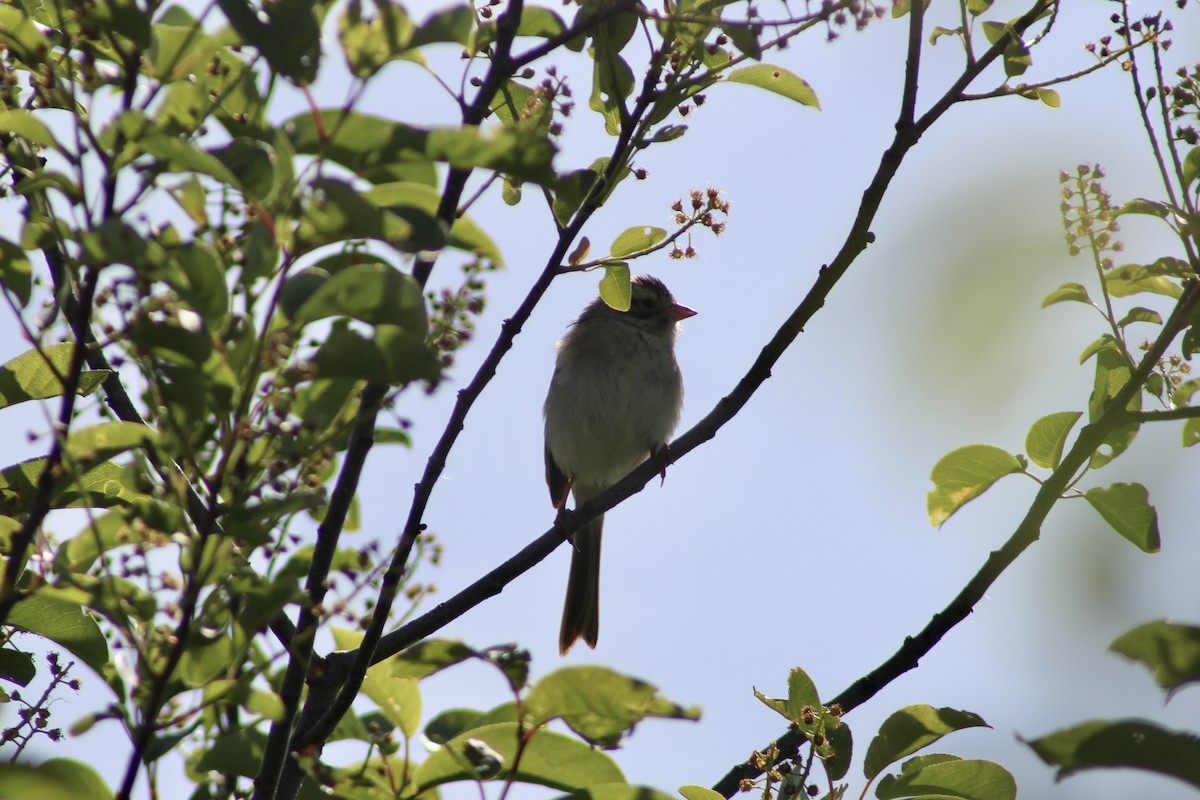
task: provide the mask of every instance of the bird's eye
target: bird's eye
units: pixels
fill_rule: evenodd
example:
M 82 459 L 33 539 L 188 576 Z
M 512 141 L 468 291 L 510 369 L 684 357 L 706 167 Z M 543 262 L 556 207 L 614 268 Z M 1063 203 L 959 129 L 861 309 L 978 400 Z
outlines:
M 647 297 L 641 299 L 640 303 L 642 307 L 648 310 L 653 308 L 655 304 L 653 298 Z

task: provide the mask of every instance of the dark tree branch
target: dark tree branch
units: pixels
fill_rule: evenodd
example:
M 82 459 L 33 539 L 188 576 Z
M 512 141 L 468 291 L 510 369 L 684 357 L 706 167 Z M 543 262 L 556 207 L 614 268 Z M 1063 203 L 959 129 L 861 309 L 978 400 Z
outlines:
M 300 613 L 287 667 L 279 694 L 285 706 L 284 718 L 271 726 L 255 789 L 255 797 L 271 797 L 285 768 L 286 758 L 292 733 L 292 722 L 300 706 L 300 698 L 312 666 L 315 632 L 323 618 L 321 608 L 328 586 L 328 575 L 337 551 L 337 544 L 356 492 L 367 456 L 373 445 L 375 421 L 387 387 L 380 384 L 368 384 L 362 391 L 359 411 L 351 433 L 346 455 L 324 517 L 318 528 L 312 561 L 306 579 L 306 603 Z
M 25 565 L 26 555 L 49 510 L 59 484 L 64 448 L 73 417 L 87 346 L 84 342 L 76 340 L 69 368 L 62 378 L 63 391 L 52 443 L 20 529 L 12 535 L 0 590 L 0 625 L 5 622 L 14 605 L 22 598 L 17 584 Z M 84 270 L 80 283 L 80 294 L 77 313 L 82 320 L 90 315 L 98 281 L 97 269 Z

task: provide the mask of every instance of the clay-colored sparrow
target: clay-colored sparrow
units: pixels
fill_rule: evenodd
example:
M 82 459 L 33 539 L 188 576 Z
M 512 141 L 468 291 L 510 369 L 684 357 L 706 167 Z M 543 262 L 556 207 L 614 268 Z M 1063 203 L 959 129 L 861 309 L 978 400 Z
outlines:
M 681 375 L 674 353 L 677 322 L 697 313 L 677 303 L 659 279 L 640 275 L 632 281 L 632 303 L 628 312 L 617 311 L 598 298 L 588 305 L 559 343 L 556 367 L 544 407 L 546 477 L 554 507 L 561 508 L 569 491 L 573 491 L 576 508 L 604 490 L 666 445 L 679 420 L 683 393 Z M 560 653 L 565 654 L 580 636 L 593 648 L 598 638 L 598 591 L 603 515 L 597 517 L 576 533 L 560 635 Z

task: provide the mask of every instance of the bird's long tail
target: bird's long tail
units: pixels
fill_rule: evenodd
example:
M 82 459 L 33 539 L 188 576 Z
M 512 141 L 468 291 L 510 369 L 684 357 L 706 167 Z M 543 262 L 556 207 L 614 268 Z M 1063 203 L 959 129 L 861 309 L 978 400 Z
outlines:
M 576 533 L 573 542 L 574 546 L 560 632 L 560 653 L 564 656 L 580 637 L 591 647 L 595 647 L 598 639 L 599 577 L 603 514 L 588 523 Z

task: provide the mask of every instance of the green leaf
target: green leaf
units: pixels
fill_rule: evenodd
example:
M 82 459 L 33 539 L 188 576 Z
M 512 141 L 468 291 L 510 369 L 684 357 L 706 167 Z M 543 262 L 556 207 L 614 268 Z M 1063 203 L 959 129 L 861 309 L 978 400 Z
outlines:
M 294 314 L 294 323 L 302 326 L 314 321 L 332 316 L 345 316 L 373 325 L 395 325 L 411 333 L 426 334 L 427 326 L 424 299 L 419 284 L 410 276 L 383 263 L 365 263 L 348 267 L 320 284 Z
M 919 757 L 906 762 L 899 776 L 886 775 L 882 778 L 876 790 L 876 796 L 882 800 L 900 800 L 913 797 L 950 798 L 965 800 L 1014 800 L 1017 795 L 1016 781 L 1010 773 L 995 762 L 980 760 L 964 760 L 957 757 L 938 754 Z
M 724 24 L 720 27 L 739 52 L 754 60 L 760 60 L 763 52 L 758 35 L 749 26 L 742 24 Z
M 631 305 L 631 283 L 629 267 L 624 261 L 604 264 L 605 273 L 599 284 L 599 294 L 606 304 L 618 311 L 628 311 Z
M 994 0 L 968 0 L 967 4 L 967 8 L 970 14 L 976 17 L 984 13 L 990 9 Z
M 271 198 L 276 187 L 276 164 L 274 151 L 265 143 L 249 137 L 236 137 L 228 144 L 210 151 L 212 155 L 232 173 L 237 176 L 238 184 L 247 198 L 256 202 L 264 202 Z
M 550 165 L 557 149 L 546 132 L 525 126 L 505 127 L 485 132 L 475 126 L 456 128 L 419 128 L 373 116 L 332 109 L 307 112 L 285 121 L 281 126 L 299 153 L 323 156 L 345 166 L 355 174 L 371 182 L 414 181 L 435 185 L 437 176 L 430 169 L 425 180 L 418 180 L 411 171 L 414 162 L 442 161 L 463 169 L 481 167 L 550 187 L 558 180 Z
M 1185 190 L 1200 174 L 1200 147 L 1192 147 L 1185 156 L 1182 164 L 1183 179 Z
M 795 721 L 802 719 L 805 709 L 819 712 L 822 708 L 815 684 L 807 673 L 799 667 L 794 667 L 789 671 L 788 682 L 788 696 L 787 705 L 789 718 Z
M 1006 76 L 1015 77 L 1024 73 L 1032 63 L 1030 51 L 1021 39 L 1011 23 L 1001 23 L 993 21 L 984 21 L 982 25 L 982 29 L 990 44 L 995 45 L 1006 35 L 1010 35 L 1003 53 L 1003 59 Z
M 0 366 L 0 408 L 26 401 L 61 396 L 64 387 L 56 375 L 64 375 L 69 371 L 75 345 L 71 343 L 60 343 L 25 352 Z M 108 370 L 84 371 L 80 377 L 77 393 L 82 396 L 90 395 L 110 374 Z
M 561 176 L 554 188 L 553 212 L 561 225 L 567 225 L 594 186 L 602 177 L 609 164 L 609 158 L 596 159 L 587 169 L 572 171 Z M 593 204 L 598 206 L 615 186 L 609 186 L 598 192 Z M 619 183 L 628 170 L 626 169 L 616 176 L 613 183 Z
M 606 132 L 615 136 L 619 131 L 623 119 L 627 114 L 624 101 L 632 94 L 635 83 L 633 72 L 621 54 L 622 49 L 629 43 L 637 27 L 637 17 L 631 13 L 623 13 L 610 18 L 594 26 L 591 32 L 592 45 L 587 52 L 593 59 L 592 89 L 589 98 L 589 108 L 601 114 L 604 119 Z
M 1112 351 L 1119 355 L 1122 353 L 1121 347 L 1111 334 L 1105 334 L 1090 344 L 1081 354 L 1078 362 L 1082 364 L 1096 354 L 1106 350 Z
M 421 679 L 475 656 L 475 651 L 458 641 L 443 639 L 427 639 L 402 652 L 392 660 L 392 674 L 397 677 Z
M 542 38 L 552 38 L 558 36 L 566 30 L 563 20 L 557 13 L 545 7 L 527 5 L 523 9 L 517 33 L 518 36 L 526 36 Z
M 414 48 L 434 43 L 454 43 L 467 46 L 475 21 L 475 16 L 468 6 L 454 6 L 430 15 L 424 23 L 417 28 L 410 43 L 410 47 Z
M 685 785 L 678 788 L 679 793 L 687 800 L 724 800 L 724 796 L 717 792 L 707 787 L 698 785 Z
M 898 19 L 910 13 L 911 9 L 911 0 L 893 0 L 892 4 L 891 15 L 892 19 Z M 924 0 L 923 6 L 926 10 L 929 7 L 931 0 Z
M 525 702 L 531 725 L 539 725 L 552 719 L 561 719 L 580 736 L 589 742 L 608 748 L 615 747 L 623 736 L 645 717 L 659 717 L 695 720 L 699 715 L 698 710 L 683 708 L 660 697 L 655 686 L 601 667 L 568 667 L 551 672 L 533 685 Z
M 260 6 L 252 4 L 246 0 L 216 0 L 219 6 L 242 40 L 259 51 L 275 71 L 299 86 L 309 86 L 316 78 L 320 60 L 320 27 L 316 13 L 316 5 L 309 0 L 280 0 Z
M 266 745 L 266 734 L 254 728 L 243 728 L 218 736 L 213 742 L 212 746 L 202 753 L 195 763 L 196 769 L 251 778 L 257 775 Z
M 431 218 L 436 216 L 441 199 L 440 191 L 424 184 L 412 182 L 394 182 L 377 185 L 363 194 L 373 204 L 404 216 L 404 209 L 416 209 Z M 451 247 L 484 257 L 498 266 L 503 266 L 503 258 L 495 242 L 466 215 L 456 216 L 446 244 Z
M 1183 293 L 1178 280 L 1189 277 L 1190 271 L 1180 274 L 1179 264 L 1184 263 L 1174 259 L 1163 258 L 1151 264 L 1128 264 L 1117 267 L 1104 273 L 1103 278 L 1105 286 L 1109 294 L 1115 297 L 1124 297 L 1139 293 L 1152 293 L 1177 298 Z
M 234 643 L 228 636 L 218 634 L 214 637 L 208 637 L 197 633 L 190 636 L 179 664 L 179 676 L 188 688 L 202 688 L 227 675 L 240 661 L 239 654 L 235 652 Z
M 133 489 L 131 480 L 125 469 L 111 462 L 103 462 L 78 474 L 68 468 L 52 489 L 51 508 L 85 507 L 100 508 L 127 504 L 141 495 Z M 12 516 L 22 511 L 31 500 L 47 462 L 47 458 L 34 458 L 0 470 L 0 513 Z
M 831 715 L 826 715 L 823 719 L 826 740 L 825 744 L 819 746 L 815 745 L 831 781 L 842 780 L 848 773 L 852 762 L 853 750 L 853 741 L 850 727 Z
M 1148 501 L 1148 492 L 1143 485 L 1136 483 L 1118 483 L 1108 487 L 1088 489 L 1084 497 L 1114 529 L 1144 552 L 1151 553 L 1159 551 L 1161 545 L 1156 511 Z
M 911 705 L 892 714 L 881 726 L 879 732 L 868 747 L 864 763 L 864 774 L 868 781 L 873 780 L 889 765 L 930 745 L 949 733 L 973 727 L 990 727 L 983 719 L 974 713 L 948 708 L 934 708 L 928 705 Z
M 1186 421 L 1182 430 L 1182 447 L 1191 447 L 1200 442 L 1200 419 L 1192 418 Z
M 727 81 L 757 86 L 784 96 L 803 105 L 820 109 L 820 103 L 814 90 L 804 79 L 782 67 L 768 64 L 757 64 L 732 70 L 727 77 Z
M 373 205 L 356 187 L 340 179 L 322 178 L 314 181 L 310 188 L 298 201 L 300 219 L 295 232 L 297 252 L 308 252 L 323 246 L 355 239 L 376 239 L 404 251 L 436 250 L 445 245 L 445 232 L 440 222 L 427 214 L 401 216 Z
M 50 129 L 29 111 L 21 109 L 5 109 L 0 111 L 0 132 L 22 138 L 36 145 L 58 149 L 58 145 Z
M 1162 219 L 1166 219 L 1176 214 L 1176 210 L 1168 204 L 1142 198 L 1135 198 L 1119 207 L 1115 212 L 1116 216 L 1127 214 L 1137 214 L 1155 216 Z
M 1059 464 L 1066 439 L 1072 429 L 1081 416 L 1083 412 L 1059 412 L 1042 417 L 1030 427 L 1026 440 L 1026 452 L 1031 462 L 1044 469 L 1055 469 Z
M 1096 354 L 1096 371 L 1093 391 L 1089 399 L 1088 413 L 1090 421 L 1095 421 L 1103 415 L 1113 399 L 1128 383 L 1132 375 L 1132 368 L 1126 355 L 1115 345 L 1101 348 Z M 1139 430 L 1139 423 L 1131 422 L 1114 426 L 1105 436 L 1100 448 L 1094 453 L 1089 462 L 1089 469 L 1098 469 L 1106 465 L 1123 453 L 1131 445 Z M 1126 407 L 1129 412 L 1140 409 L 1141 396 L 1140 392 L 1134 393 Z
M 19 301 L 21 308 L 28 304 L 32 289 L 32 267 L 24 250 L 6 239 L 0 238 L 0 286 L 12 293 Z
M 931 524 L 939 526 L 964 505 L 987 490 L 995 482 L 1006 475 L 1024 471 L 1021 462 L 1013 455 L 997 447 L 986 445 L 969 445 L 953 451 L 945 456 L 934 466 L 931 475 L 935 488 L 927 495 L 927 509 Z
M 932 31 L 928 41 L 931 46 L 936 45 L 937 40 L 944 36 L 949 36 L 962 37 L 962 28 L 951 29 L 940 26 L 935 26 Z
M 374 338 L 367 338 L 350 328 L 345 319 L 335 321 L 329 333 L 312 359 L 318 379 L 345 378 L 401 384 L 417 380 L 434 380 L 440 375 L 441 365 L 435 353 L 426 341 L 426 335 L 393 325 L 376 325 Z
M 1045 297 L 1040 307 L 1044 308 L 1056 303 L 1068 301 L 1075 301 L 1091 305 L 1092 303 L 1084 285 L 1077 283 L 1071 282 L 1062 285 Z
M 302 270 L 287 277 L 281 290 L 279 307 L 283 314 L 294 322 L 300 310 L 310 298 L 330 280 L 330 273 L 325 269 L 313 266 Z
M 339 37 L 350 71 L 357 77 L 366 79 L 372 76 L 389 61 L 398 57 L 408 49 L 416 29 L 401 5 L 389 2 L 375 2 L 376 16 L 369 20 L 363 18 L 361 0 L 351 0 L 338 23 Z
M 12 763 L 0 763 L 0 797 L 16 800 L 98 800 L 110 800 L 113 796 L 102 778 L 92 766 L 70 759 L 60 758 L 46 761 L 36 766 Z
M 213 248 L 202 242 L 194 241 L 168 249 L 172 269 L 163 278 L 190 307 L 201 315 L 206 326 L 215 331 L 221 328 L 229 314 L 229 296 L 225 278 L 225 269 L 221 257 Z
M 0 649 L 0 679 L 6 680 L 23 687 L 28 685 L 36 675 L 36 668 L 31 654 L 6 647 Z
M 1159 620 L 1139 626 L 1118 637 L 1110 646 L 1111 650 L 1146 665 L 1153 672 L 1156 683 L 1170 693 L 1189 683 L 1200 682 L 1200 627 Z
M 86 465 L 106 461 L 122 453 L 135 448 L 152 447 L 158 442 L 158 433 L 144 424 L 120 421 L 101 424 L 73 431 L 66 442 L 65 452 L 81 465 Z
M 572 737 L 545 729 L 536 731 L 522 750 L 518 769 L 512 770 L 519 748 L 518 735 L 526 729 L 514 722 L 493 724 L 471 729 L 457 736 L 422 762 L 412 774 L 414 795 L 444 783 L 465 780 L 477 780 L 481 775 L 472 765 L 468 751 L 478 752 L 480 744 L 497 755 L 500 763 L 500 771 L 489 776 L 504 779 L 509 777 L 563 791 L 571 792 L 600 784 L 623 783 L 625 778 L 613 760 L 602 751 Z
M 1058 109 L 1061 105 L 1061 99 L 1060 95 L 1056 90 L 1047 88 L 1039 88 L 1035 90 L 1037 98 L 1048 107 Z M 991 763 L 989 762 L 981 762 L 984 763 Z
M 1117 323 L 1118 327 L 1123 328 L 1135 322 L 1145 322 L 1162 325 L 1162 318 L 1158 313 L 1151 309 L 1140 307 L 1134 307 Z
M 678 800 L 678 798 L 648 786 L 638 785 L 621 782 L 589 786 L 570 795 L 571 800 Z
M 46 596 L 40 591 L 19 601 L 10 614 L 6 624 L 43 636 L 61 646 L 88 666 L 98 674 L 103 675 L 105 666 L 109 660 L 107 642 L 96 621 L 77 604 Z
M 423 736 L 428 742 L 438 746 L 444 745 L 460 734 L 481 726 L 479 721 L 484 717 L 483 712 L 474 709 L 456 708 L 441 712 L 428 722 L 423 731 Z
M 788 684 L 788 696 L 786 700 L 768 697 L 755 689 L 754 694 L 763 703 L 793 723 L 799 725 L 807 717 L 816 718 L 824 713 L 815 685 L 806 672 L 798 666 L 789 671 Z
M 1151 722 L 1137 719 L 1110 720 L 1098 720 L 1086 722 L 1025 743 L 1046 763 L 1058 768 L 1058 780 L 1085 769 L 1127 767 L 1142 769 L 1180 780 L 1200 790 L 1200 739 L 1195 734 L 1171 731 Z
M 13 56 L 21 61 L 32 70 L 42 68 L 51 51 L 50 42 L 24 10 L 14 4 L 0 5 L 0 41 Z
M 622 259 L 642 253 L 656 245 L 667 237 L 667 231 L 663 228 L 648 226 L 634 226 L 627 229 L 616 237 L 610 247 L 611 258 Z

